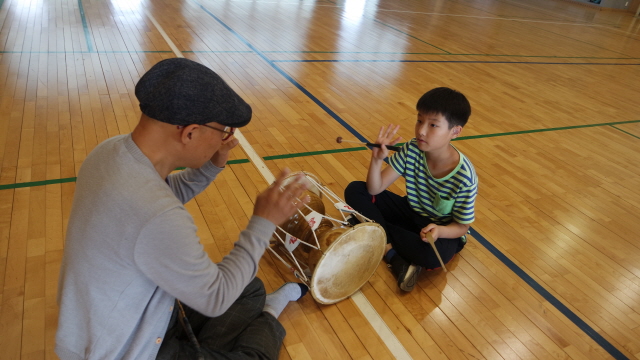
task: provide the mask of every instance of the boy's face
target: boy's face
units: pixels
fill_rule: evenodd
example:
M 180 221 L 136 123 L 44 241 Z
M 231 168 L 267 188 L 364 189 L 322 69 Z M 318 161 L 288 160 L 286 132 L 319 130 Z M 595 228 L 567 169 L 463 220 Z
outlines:
M 426 114 L 418 111 L 416 126 L 415 127 L 415 136 L 417 140 L 418 146 L 421 151 L 431 152 L 440 150 L 446 148 L 452 139 L 456 137 L 460 134 L 462 127 L 460 126 L 455 126 L 449 130 L 449 123 L 443 115 L 438 113 L 430 113 Z

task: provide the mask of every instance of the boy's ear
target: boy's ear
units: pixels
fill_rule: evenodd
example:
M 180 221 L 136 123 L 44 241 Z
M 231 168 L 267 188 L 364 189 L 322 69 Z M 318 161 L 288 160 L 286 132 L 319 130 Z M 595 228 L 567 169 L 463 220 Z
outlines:
M 452 132 L 453 138 L 455 138 L 459 136 L 462 130 L 462 127 L 458 125 L 459 126 L 454 126 L 454 129 L 453 127 Z

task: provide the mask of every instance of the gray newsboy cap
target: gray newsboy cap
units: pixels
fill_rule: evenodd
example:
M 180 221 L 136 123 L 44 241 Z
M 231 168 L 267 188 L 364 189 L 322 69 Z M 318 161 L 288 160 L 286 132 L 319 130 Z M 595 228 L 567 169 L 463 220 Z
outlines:
M 216 122 L 222 125 L 236 127 L 241 127 L 248 124 L 252 115 L 252 109 L 222 78 L 213 71 L 202 64 L 183 58 L 173 58 L 160 61 L 141 77 L 135 88 L 135 94 L 139 101 L 141 111 L 149 117 L 163 122 L 176 125 L 205 124 L 211 122 Z

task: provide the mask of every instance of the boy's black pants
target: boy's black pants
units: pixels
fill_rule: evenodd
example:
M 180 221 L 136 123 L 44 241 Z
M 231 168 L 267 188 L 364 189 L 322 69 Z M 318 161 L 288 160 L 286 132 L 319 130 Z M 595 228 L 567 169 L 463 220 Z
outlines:
M 420 231 L 430 223 L 429 219 L 420 215 L 411 209 L 407 199 L 387 190 L 375 196 L 368 193 L 365 182 L 356 181 L 349 184 L 345 190 L 345 201 L 358 212 L 370 219 L 378 223 L 385 229 L 388 243 L 391 243 L 396 252 L 408 262 L 421 266 L 426 269 L 433 269 L 441 267 L 437 257 L 429 244 L 420 238 Z M 453 257 L 458 252 L 464 247 L 464 243 L 460 238 L 452 239 L 439 238 L 435 243 L 437 249 L 444 263 L 448 263 Z

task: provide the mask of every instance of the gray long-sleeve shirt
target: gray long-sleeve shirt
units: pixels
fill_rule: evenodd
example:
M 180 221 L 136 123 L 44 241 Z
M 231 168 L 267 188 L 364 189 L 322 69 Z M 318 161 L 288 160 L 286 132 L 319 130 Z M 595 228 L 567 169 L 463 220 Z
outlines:
M 159 175 L 149 160 L 134 143 L 130 135 L 122 135 L 107 140 L 96 147 L 85 160 L 79 172 L 71 214 L 68 225 L 58 291 L 59 319 L 56 337 L 56 352 L 61 359 L 155 359 L 169 322 L 176 298 L 205 315 L 218 316 L 228 309 L 257 272 L 259 261 L 275 228 L 274 224 L 263 218 L 253 216 L 231 252 L 218 264 L 213 263 L 204 251 L 196 234 L 196 226 L 183 204 L 205 189 L 221 170 L 209 162 L 200 169 L 189 169 L 170 175 L 166 182 Z

